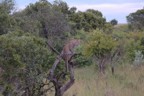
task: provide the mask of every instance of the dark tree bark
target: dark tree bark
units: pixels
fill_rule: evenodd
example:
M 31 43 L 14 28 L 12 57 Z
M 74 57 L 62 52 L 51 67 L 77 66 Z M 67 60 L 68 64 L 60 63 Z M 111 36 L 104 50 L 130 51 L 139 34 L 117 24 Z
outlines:
M 114 75 L 114 67 L 113 66 L 111 67 L 112 75 Z
M 64 84 L 63 86 L 59 80 L 60 79 L 56 77 L 54 73 L 55 70 L 57 66 L 60 62 L 62 58 L 59 56 L 58 56 L 53 65 L 51 70 L 50 71 L 49 77 L 48 78 L 53 84 L 55 88 L 55 96 L 63 96 L 64 92 L 66 92 L 74 83 L 74 75 L 73 66 L 73 62 L 69 62 L 71 61 L 67 62 L 69 63 L 70 79 L 66 84 Z M 62 73 L 58 76 L 61 77 L 63 75 L 65 75 L 65 73 Z
M 56 78 L 56 76 L 54 76 L 54 71 L 53 73 L 54 70 L 53 69 L 55 69 L 55 68 L 59 62 L 58 61 L 57 59 L 56 62 L 54 64 L 53 68 L 52 68 L 50 76 L 49 80 L 50 78 L 50 80 L 53 84 L 55 88 L 55 96 L 63 96 L 64 92 L 65 92 L 73 85 L 75 80 L 74 79 L 74 75 L 72 62 L 70 62 L 70 65 L 69 63 L 70 66 L 69 65 L 70 72 L 70 79 L 66 84 L 62 85 L 60 81 L 59 83 L 59 78 Z M 64 73 L 60 74 L 63 75 L 63 74 Z
M 59 55 L 59 53 L 54 47 L 50 46 L 49 42 L 48 45 L 52 51 L 56 53 L 57 55 L 58 53 L 58 55 L 50 71 L 49 77 L 48 78 L 53 84 L 55 88 L 55 96 L 63 96 L 64 92 L 65 92 L 73 85 L 75 80 L 74 81 L 74 77 L 73 64 L 72 59 L 76 54 L 73 49 L 80 44 L 80 40 L 71 40 L 70 42 L 65 45 L 61 53 Z M 62 79 L 60 78 L 65 79 L 61 77 L 65 76 L 64 77 L 66 76 L 64 75 L 68 75 L 66 73 L 68 72 L 63 72 L 60 74 L 54 74 L 54 72 L 57 66 L 60 62 L 62 60 L 66 61 L 65 62 L 66 68 L 68 68 L 70 77 L 69 80 L 70 81 L 66 81 L 68 82 L 64 84 L 58 79 Z

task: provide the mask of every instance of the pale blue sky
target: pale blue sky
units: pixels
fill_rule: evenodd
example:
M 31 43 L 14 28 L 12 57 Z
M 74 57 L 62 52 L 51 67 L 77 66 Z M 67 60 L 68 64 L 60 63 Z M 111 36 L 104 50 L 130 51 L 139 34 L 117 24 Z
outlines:
M 93 9 L 98 10 L 102 12 L 104 17 L 109 21 L 113 19 L 119 20 L 117 21 L 120 23 L 126 23 L 126 16 L 130 14 L 128 13 L 134 12 L 139 9 L 142 9 L 144 6 L 144 0 L 90 0 L 92 1 L 88 0 L 62 0 L 68 3 L 67 4 L 71 7 L 73 6 L 77 7 L 77 9 L 81 11 L 85 11 L 87 9 Z M 33 3 L 39 0 L 15 0 L 17 8 L 20 9 L 22 9 L 30 3 Z M 47 1 L 53 2 L 53 0 L 49 0 Z

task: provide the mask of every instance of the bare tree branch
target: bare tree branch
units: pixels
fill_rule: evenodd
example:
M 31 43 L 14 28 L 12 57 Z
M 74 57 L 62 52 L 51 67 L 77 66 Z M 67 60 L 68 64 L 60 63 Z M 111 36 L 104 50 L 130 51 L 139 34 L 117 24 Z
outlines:
M 60 53 L 52 46 L 51 45 L 48 41 L 46 42 L 48 46 L 52 51 L 58 55 L 60 55 Z

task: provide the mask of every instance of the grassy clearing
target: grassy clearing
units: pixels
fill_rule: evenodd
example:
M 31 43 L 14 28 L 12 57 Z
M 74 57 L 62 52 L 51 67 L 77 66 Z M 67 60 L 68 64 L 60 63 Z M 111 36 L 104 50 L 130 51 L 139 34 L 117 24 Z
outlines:
M 108 69 L 105 75 L 101 75 L 97 73 L 93 66 L 80 69 L 76 69 L 75 71 L 76 81 L 75 79 L 75 84 L 66 92 L 64 96 L 144 96 L 144 66 L 138 67 L 137 68 L 129 65 L 125 66 L 123 66 L 116 68 L 115 76 L 114 74 L 113 76 L 109 70 Z

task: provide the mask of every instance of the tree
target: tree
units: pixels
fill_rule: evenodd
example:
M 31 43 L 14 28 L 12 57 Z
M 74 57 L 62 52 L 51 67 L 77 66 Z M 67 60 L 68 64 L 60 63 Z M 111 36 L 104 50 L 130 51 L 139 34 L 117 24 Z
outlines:
M 66 2 L 65 2 L 61 0 L 55 0 L 53 6 L 54 10 L 56 10 L 64 14 L 64 15 L 68 15 L 69 13 L 69 7 Z
M 116 41 L 110 36 L 105 34 L 100 31 L 97 31 L 90 33 L 89 36 L 87 44 L 86 43 L 84 54 L 91 57 L 94 57 L 95 60 L 97 65 L 98 65 L 99 71 L 102 73 L 104 73 L 105 69 L 105 64 L 108 64 L 111 59 L 111 57 L 113 57 L 114 50 L 116 46 Z
M 135 61 L 136 57 L 138 54 L 136 53 L 140 53 L 139 52 L 143 54 L 144 49 L 142 48 L 144 48 L 143 43 L 143 39 L 144 37 L 142 32 L 130 32 L 127 37 L 129 37 L 127 38 L 129 39 L 124 41 L 127 42 L 127 48 L 126 49 L 127 55 L 130 61 L 131 62 Z
M 71 14 L 77 13 L 76 12 L 77 8 L 76 7 L 72 7 L 69 9 L 70 13 Z
M 11 15 L 12 11 L 14 8 L 14 1 L 12 0 L 1 0 L 0 3 L 0 35 L 5 34 L 12 30 L 15 24 L 14 25 L 14 20 Z
M 0 90 L 3 95 L 6 96 L 12 95 L 13 96 L 22 96 L 20 95 L 29 96 L 40 96 L 46 92 L 47 92 L 47 89 L 44 88 L 48 83 L 43 80 L 46 78 L 47 78 L 48 72 L 52 64 L 54 56 L 51 53 L 48 49 L 44 39 L 37 37 L 34 36 L 30 34 L 22 32 L 23 31 L 18 31 L 16 32 L 8 33 L 8 34 L 0 36 L 0 67 L 3 71 L 4 72 L 0 73 L 0 85 L 2 86 L 2 90 Z
M 56 48 L 59 52 L 62 48 L 64 43 L 63 42 L 69 37 L 71 29 L 63 13 L 55 9 L 54 9 L 53 5 L 46 0 L 42 0 L 35 3 L 36 4 L 31 4 L 29 5 L 23 10 L 19 12 L 14 13 L 15 20 L 16 20 L 20 29 L 26 32 L 33 33 L 31 34 L 42 36 L 40 37 L 46 38 L 49 42 L 49 44 Z
M 110 22 L 113 26 L 118 24 L 118 21 L 115 19 L 111 20 Z
M 105 18 L 103 18 L 102 13 L 99 11 L 91 9 L 89 9 L 84 12 L 80 12 L 80 11 L 70 15 L 70 21 L 75 23 L 75 28 L 79 30 L 81 29 L 85 29 L 83 30 L 88 31 L 98 29 L 103 29 L 104 25 L 106 22 Z
M 126 17 L 127 19 L 128 25 L 129 23 L 129 28 L 133 30 L 143 30 L 144 28 L 144 9 L 139 9 L 141 10 L 137 10 L 136 12 L 131 13 Z
M 104 24 L 104 28 L 103 29 L 104 33 L 111 34 L 113 31 L 113 27 L 111 23 L 108 22 Z

